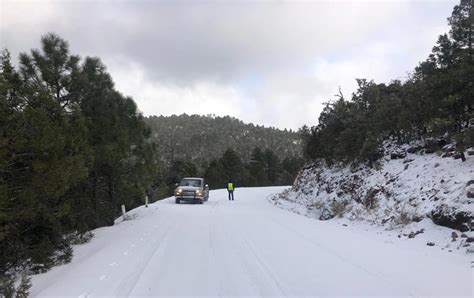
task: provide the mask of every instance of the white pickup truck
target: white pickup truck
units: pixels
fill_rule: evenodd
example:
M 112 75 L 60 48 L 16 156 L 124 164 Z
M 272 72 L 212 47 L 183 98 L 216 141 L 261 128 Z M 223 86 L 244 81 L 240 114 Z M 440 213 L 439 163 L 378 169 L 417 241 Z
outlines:
M 192 177 L 188 178 L 183 178 L 179 184 L 176 184 L 175 195 L 175 200 L 178 205 L 181 201 L 196 202 L 200 204 L 208 200 L 209 196 L 209 186 L 205 183 L 203 178 L 195 178 Z

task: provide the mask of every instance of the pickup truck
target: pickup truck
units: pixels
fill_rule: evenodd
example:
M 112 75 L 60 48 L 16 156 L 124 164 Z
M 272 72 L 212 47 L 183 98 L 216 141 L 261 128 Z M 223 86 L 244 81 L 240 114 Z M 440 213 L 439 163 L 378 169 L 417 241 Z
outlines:
M 180 204 L 181 201 L 196 202 L 202 204 L 209 199 L 209 186 L 205 183 L 203 178 L 198 178 L 190 177 L 188 178 L 183 178 L 179 184 L 176 184 L 176 188 L 174 193 L 175 197 L 176 204 Z

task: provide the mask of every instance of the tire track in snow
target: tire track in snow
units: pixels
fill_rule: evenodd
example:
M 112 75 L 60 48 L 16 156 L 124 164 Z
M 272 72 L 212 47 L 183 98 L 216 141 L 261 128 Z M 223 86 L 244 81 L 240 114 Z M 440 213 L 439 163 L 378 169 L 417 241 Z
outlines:
M 215 241 L 216 236 L 215 236 L 217 233 L 215 225 L 213 225 L 210 221 L 209 224 L 209 242 L 208 244 L 212 253 L 212 258 L 211 258 L 213 266 L 217 268 L 216 255 L 217 257 L 217 252 L 214 241 Z M 218 297 L 222 297 L 224 292 L 224 289 L 221 275 L 219 275 L 218 280 Z M 211 209 L 215 209 L 215 205 L 214 207 Z M 214 212 L 211 213 L 215 213 L 215 210 Z
M 255 258 L 257 264 L 258 264 L 262 271 L 264 271 L 274 283 L 277 288 L 278 288 L 280 296 L 283 294 L 283 296 L 295 296 L 293 295 L 289 295 L 289 291 L 285 286 L 284 288 L 283 284 L 279 278 L 277 278 L 277 277 L 273 271 L 269 269 L 269 267 L 260 255 L 256 251 L 254 243 L 250 241 L 248 237 L 244 236 L 243 239 L 245 243 L 245 244 L 249 249 L 249 250 Z
M 130 296 L 143 274 L 150 264 L 150 262 L 156 254 L 161 249 L 163 244 L 169 236 L 172 230 L 176 229 L 176 222 L 172 222 L 166 227 L 164 232 L 157 243 L 157 244 L 150 253 L 145 256 L 147 257 L 142 257 L 139 263 L 139 270 L 132 272 L 132 276 L 128 277 L 123 287 L 128 287 L 128 289 L 122 289 L 118 292 L 127 294 L 124 296 Z
M 344 263 L 348 264 L 361 271 L 362 271 L 376 279 L 390 288 L 396 289 L 400 288 L 393 285 L 392 282 L 382 277 L 380 273 L 375 273 L 361 265 L 335 251 L 320 243 L 315 241 L 312 239 L 306 236 L 302 233 L 296 229 L 289 227 L 277 220 L 272 216 L 270 216 L 269 219 L 284 228 L 298 236 L 306 242 L 318 248 L 339 259 Z M 414 296 L 418 296 L 408 289 L 408 295 L 413 297 Z
M 253 289 L 252 293 L 259 293 L 261 292 L 261 284 L 257 284 L 255 281 L 260 277 L 255 274 L 255 270 L 251 270 L 249 262 L 246 262 L 245 257 L 242 257 L 242 252 L 246 251 L 241 248 L 241 246 L 237 245 L 233 245 L 228 253 L 230 254 L 229 258 L 225 259 L 226 265 L 230 266 L 235 265 L 226 261 L 231 260 L 238 260 L 238 259 L 242 260 L 241 264 L 243 265 L 242 268 L 245 272 L 245 276 L 248 277 L 250 276 L 249 281 L 250 282 L 249 286 Z M 222 234 L 225 238 L 227 243 L 240 244 L 240 243 L 236 241 L 235 237 L 231 237 L 231 235 L 235 235 L 237 234 L 227 231 L 223 231 Z M 232 223 L 224 222 L 225 226 L 231 227 L 235 231 L 232 227 Z M 229 272 L 229 271 L 226 267 L 226 271 Z M 253 296 L 257 296 L 254 294 L 250 295 Z
M 255 246 L 248 236 L 248 233 L 243 233 L 246 232 L 236 228 L 233 224 L 228 225 L 233 229 L 233 235 L 239 235 L 241 246 L 240 251 L 246 251 L 250 252 L 253 260 L 253 264 L 257 265 L 257 270 L 255 270 L 247 263 L 246 265 L 249 275 L 255 275 L 256 271 L 262 272 L 266 278 L 265 279 L 271 282 L 273 286 L 272 288 L 278 292 L 275 294 L 270 295 L 273 296 L 292 296 L 288 288 L 284 286 L 282 281 L 276 276 L 275 272 L 271 270 L 267 263 L 263 260 L 262 256 L 256 251 Z M 261 293 L 261 287 L 255 285 L 255 289 L 260 290 Z M 268 294 L 263 293 L 263 296 L 267 296 Z
M 110 259 L 107 263 L 108 265 L 106 269 L 103 274 L 98 277 L 99 281 L 103 282 L 110 279 L 113 275 L 113 273 L 120 269 L 120 267 L 127 264 L 126 260 L 133 256 L 135 251 L 137 247 L 133 240 L 131 245 L 130 242 L 122 244 L 125 251 L 117 256 L 118 258 L 122 257 L 121 260 L 125 260 L 123 262 L 119 261 L 114 261 L 110 262 Z M 153 231 L 155 231 L 161 226 L 162 222 L 167 222 L 161 216 L 159 220 L 153 226 Z M 94 288 L 98 286 L 97 284 L 93 288 L 89 288 L 86 293 L 90 293 L 87 295 L 96 295 L 93 293 L 97 290 L 100 290 L 100 285 L 98 289 Z M 158 243 L 158 248 L 161 243 L 161 239 L 165 236 L 167 229 L 163 235 Z M 155 239 L 149 244 L 156 243 L 156 239 Z M 127 280 L 124 284 L 128 284 L 128 278 Z M 145 232 L 145 235 L 148 235 L 148 232 Z M 124 293 L 120 290 L 117 292 Z M 118 288 L 119 289 L 122 289 L 123 286 Z M 128 226 L 127 230 L 131 228 Z
M 136 228 L 136 223 L 132 221 L 127 221 L 125 222 L 120 222 L 112 226 L 99 228 L 101 231 L 95 235 L 89 242 L 79 245 L 78 248 L 83 249 L 86 247 L 92 247 L 95 249 L 89 249 L 86 254 L 76 255 L 76 251 L 74 251 L 74 257 L 71 263 L 67 264 L 70 266 L 73 265 L 80 267 L 88 263 L 96 263 L 96 259 L 100 262 L 104 262 L 104 267 L 103 271 L 107 277 L 110 276 L 110 267 L 120 267 L 120 262 L 108 259 L 109 255 L 105 253 L 118 244 L 101 239 L 98 243 L 95 237 L 99 238 L 104 233 L 119 226 L 121 229 L 117 233 L 117 238 L 121 238 L 123 235 L 127 235 L 128 231 Z M 67 270 L 68 266 L 60 266 L 53 269 L 53 272 L 48 272 L 52 277 L 53 282 L 51 282 L 37 293 L 34 293 L 35 296 L 45 296 L 41 293 L 46 293 L 61 284 L 62 278 L 71 273 Z M 97 285 L 90 285 L 85 282 L 81 285 L 85 288 L 81 291 L 88 296 L 93 295 Z M 148 216 L 157 213 L 159 207 L 155 207 L 148 211 Z M 128 243 L 121 243 L 126 251 L 128 256 Z M 159 217 L 158 225 L 163 221 L 163 217 Z M 120 253 L 117 257 L 118 259 L 124 254 Z M 100 276 L 96 278 L 100 280 Z

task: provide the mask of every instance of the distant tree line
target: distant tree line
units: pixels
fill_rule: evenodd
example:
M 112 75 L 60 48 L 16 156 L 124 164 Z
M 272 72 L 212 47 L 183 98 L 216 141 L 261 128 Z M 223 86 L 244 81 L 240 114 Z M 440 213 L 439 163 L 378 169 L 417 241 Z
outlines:
M 388 84 L 379 84 L 363 79 L 358 79 L 358 89 L 348 101 L 340 94 L 337 100 L 327 103 L 319 118 L 319 125 L 310 128 L 305 126 L 299 131 L 303 135 L 305 155 L 311 159 L 324 159 L 329 163 L 341 162 L 346 163 L 374 163 L 383 155 L 382 144 L 383 140 L 392 140 L 402 143 L 433 137 L 443 137 L 456 141 L 458 151 L 460 152 L 474 145 L 474 53 L 473 49 L 474 31 L 473 0 L 461 0 L 459 5 L 455 6 L 452 15 L 448 20 L 450 27 L 449 34 L 440 35 L 438 40 L 427 60 L 420 63 L 406 82 L 394 81 Z
M 32 50 L 19 56 L 18 68 L 13 67 L 9 52 L 5 50 L 1 53 L 0 78 L 0 290 L 0 296 L 12 294 L 12 279 L 7 278 L 16 270 L 24 269 L 30 272 L 41 272 L 58 263 L 69 261 L 72 255 L 71 243 L 87 240 L 87 231 L 105 225 L 113 225 L 122 204 L 132 208 L 143 203 L 145 191 L 153 179 L 155 169 L 154 146 L 149 139 L 150 133 L 132 98 L 123 96 L 115 89 L 112 79 L 99 59 L 88 57 L 84 59 L 69 53 L 68 43 L 56 35 L 48 34 L 41 38 L 41 50 Z
M 162 168 L 155 185 L 153 189 L 155 198 L 163 198 L 171 196 L 175 188 L 175 184 L 185 177 L 204 177 L 211 189 L 225 188 L 228 180 L 231 179 L 237 187 L 273 186 L 286 185 L 292 184 L 298 172 L 305 162 L 303 158 L 298 156 L 288 156 L 281 160 L 271 149 L 261 150 L 260 147 L 255 147 L 249 156 L 243 156 L 232 149 L 227 149 L 222 156 L 213 160 L 204 168 L 199 168 L 193 161 L 178 159 L 172 162 L 168 168 Z
M 254 148 L 258 147 L 263 150 L 270 149 L 281 159 L 290 156 L 302 156 L 302 143 L 301 136 L 296 132 L 290 130 L 267 127 L 247 123 L 229 116 L 220 117 L 212 115 L 203 116 L 182 114 L 169 116 L 150 116 L 145 119 L 151 130 L 151 137 L 157 145 L 159 159 L 168 163 L 178 159 L 191 161 L 199 168 L 206 168 L 212 160 L 220 158 L 227 149 L 231 148 L 241 155 L 245 162 L 249 162 L 250 154 Z
M 223 188 L 230 177 L 239 187 L 252 186 L 291 185 L 304 161 L 302 151 L 302 142 L 301 137 L 297 132 L 245 123 L 235 118 L 228 116 L 223 117 L 181 114 L 169 116 L 152 116 L 144 119 L 151 129 L 151 137 L 156 144 L 156 159 L 159 163 L 158 172 L 154 184 L 149 190 L 149 196 L 154 200 L 165 198 L 171 196 L 176 184 L 184 177 L 195 176 L 206 177 L 211 189 Z

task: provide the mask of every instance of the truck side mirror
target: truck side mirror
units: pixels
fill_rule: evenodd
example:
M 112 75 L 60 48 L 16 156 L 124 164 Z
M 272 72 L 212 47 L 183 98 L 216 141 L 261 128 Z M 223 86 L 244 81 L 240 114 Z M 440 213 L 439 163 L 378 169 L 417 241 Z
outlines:
M 209 185 L 207 183 L 205 186 L 206 189 L 209 189 Z
M 178 187 L 179 185 L 179 183 L 175 183 L 175 186 Z

